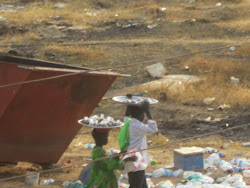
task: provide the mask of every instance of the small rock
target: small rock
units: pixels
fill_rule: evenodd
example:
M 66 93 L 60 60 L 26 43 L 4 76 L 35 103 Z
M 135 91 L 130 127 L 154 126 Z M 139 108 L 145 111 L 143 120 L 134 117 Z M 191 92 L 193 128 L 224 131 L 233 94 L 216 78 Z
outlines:
M 150 76 L 154 77 L 155 78 L 163 77 L 167 72 L 165 68 L 161 63 L 156 63 L 158 64 L 154 64 L 146 67 L 146 69 Z
M 205 98 L 203 101 L 204 104 L 208 105 L 212 103 L 215 99 L 215 97 L 211 98 Z
M 216 7 L 220 7 L 222 4 L 220 2 L 215 5 Z
M 156 24 L 154 25 L 148 25 L 147 27 L 148 29 L 152 29 L 156 27 L 158 25 Z
M 231 108 L 231 106 L 226 104 L 222 104 L 224 105 L 219 105 L 221 106 L 217 107 L 217 109 L 222 110 Z
M 235 47 L 230 47 L 230 50 L 233 51 L 235 50 Z
M 233 84 L 239 84 L 240 82 L 239 78 L 236 78 L 232 76 L 231 78 L 230 76 L 230 83 Z
M 55 26 L 51 26 L 43 29 L 40 29 L 36 32 L 41 36 L 47 38 L 60 38 L 65 37 L 65 34 L 58 30 L 59 29 Z

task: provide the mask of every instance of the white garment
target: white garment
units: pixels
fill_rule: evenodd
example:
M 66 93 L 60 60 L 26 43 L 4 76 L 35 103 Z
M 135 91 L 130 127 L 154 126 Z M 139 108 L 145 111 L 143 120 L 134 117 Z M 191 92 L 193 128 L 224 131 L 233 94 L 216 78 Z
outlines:
M 132 118 L 130 122 L 129 129 L 129 137 L 130 141 L 129 143 L 128 150 L 135 149 L 141 150 L 142 149 L 147 149 L 147 140 L 146 136 L 157 132 L 158 130 L 157 126 L 156 121 L 152 120 L 148 120 L 148 124 L 145 124 L 134 118 Z M 148 165 L 148 161 L 147 150 L 140 151 L 140 152 L 143 158 L 143 162 L 141 163 L 140 167 L 135 170 L 135 171 L 144 170 L 146 169 Z M 129 117 L 125 117 L 124 120 L 130 119 L 129 118 Z

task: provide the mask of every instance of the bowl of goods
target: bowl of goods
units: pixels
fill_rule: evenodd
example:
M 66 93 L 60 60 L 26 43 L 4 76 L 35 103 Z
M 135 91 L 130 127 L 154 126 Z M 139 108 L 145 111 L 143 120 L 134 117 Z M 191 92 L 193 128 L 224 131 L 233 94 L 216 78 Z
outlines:
M 125 124 L 119 120 L 116 120 L 110 116 L 105 117 L 103 114 L 99 114 L 101 115 L 94 115 L 90 117 L 85 116 L 83 119 L 78 120 L 78 122 L 79 124 L 94 128 L 99 128 L 106 129 L 121 127 Z
M 142 103 L 146 101 L 150 103 L 148 104 L 154 104 L 158 103 L 158 100 L 151 98 L 139 96 L 129 95 L 125 95 L 127 96 L 117 96 L 112 98 L 114 101 L 125 104 L 129 105 L 133 105 L 138 106 L 142 105 Z

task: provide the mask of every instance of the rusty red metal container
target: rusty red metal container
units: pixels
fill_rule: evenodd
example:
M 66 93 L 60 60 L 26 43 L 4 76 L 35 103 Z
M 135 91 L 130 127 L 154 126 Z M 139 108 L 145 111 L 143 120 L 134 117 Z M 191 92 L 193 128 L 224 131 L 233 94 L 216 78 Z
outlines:
M 10 162 L 25 161 L 35 163 L 56 163 L 62 155 L 75 136 L 81 128 L 77 122 L 78 119 L 90 115 L 111 85 L 117 77 L 121 76 L 120 74 L 95 71 L 91 71 L 80 67 L 70 66 L 54 63 L 10 56 L 4 54 L 0 54 L 0 86 L 13 83 L 38 79 L 74 72 L 86 71 L 84 73 L 48 80 L 26 84 L 22 84 L 9 87 L 0 88 L 0 162 Z

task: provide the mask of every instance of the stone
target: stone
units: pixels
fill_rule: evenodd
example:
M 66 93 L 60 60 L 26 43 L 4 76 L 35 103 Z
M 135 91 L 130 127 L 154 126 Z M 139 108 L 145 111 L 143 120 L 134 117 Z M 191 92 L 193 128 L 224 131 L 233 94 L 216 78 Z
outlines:
M 65 34 L 58 30 L 57 27 L 53 26 L 52 26 L 45 28 L 37 31 L 38 34 L 43 37 L 48 38 L 60 38 L 65 37 Z
M 158 64 L 154 64 L 146 67 L 146 69 L 150 76 L 154 77 L 155 78 L 160 78 L 164 76 L 167 72 L 165 68 L 161 63 L 156 63 Z

